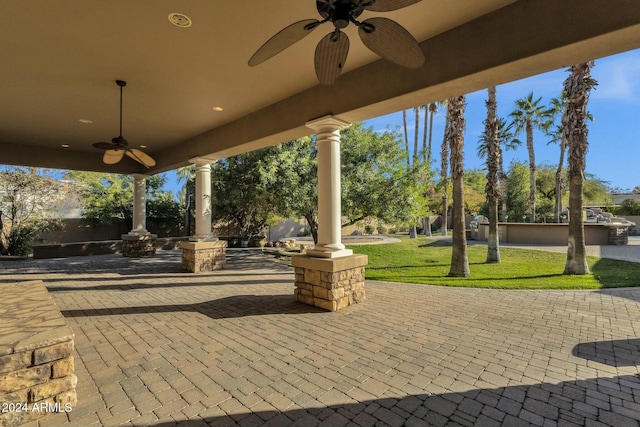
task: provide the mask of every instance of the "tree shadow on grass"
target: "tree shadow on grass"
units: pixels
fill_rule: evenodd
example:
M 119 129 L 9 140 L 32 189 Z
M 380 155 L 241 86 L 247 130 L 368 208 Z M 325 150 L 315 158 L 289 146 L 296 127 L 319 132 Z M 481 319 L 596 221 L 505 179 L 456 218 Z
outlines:
M 633 287 L 640 286 L 640 263 L 601 258 L 592 265 L 591 272 L 601 285 L 604 288 L 629 287 Z
M 448 240 L 433 240 L 431 241 L 427 241 L 427 243 L 422 244 L 417 247 L 423 248 L 444 247 L 452 247 L 452 242 Z

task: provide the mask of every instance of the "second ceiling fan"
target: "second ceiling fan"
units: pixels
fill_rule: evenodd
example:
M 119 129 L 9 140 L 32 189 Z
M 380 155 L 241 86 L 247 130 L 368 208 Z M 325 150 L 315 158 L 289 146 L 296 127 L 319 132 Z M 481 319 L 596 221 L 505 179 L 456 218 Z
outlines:
M 115 80 L 116 84 L 120 87 L 120 129 L 119 136 L 112 138 L 111 142 L 97 142 L 92 145 L 96 148 L 104 150 L 103 161 L 106 164 L 115 164 L 121 161 L 126 154 L 129 157 L 148 168 L 152 167 L 156 165 L 156 161 L 150 156 L 138 149 L 128 147 L 128 142 L 122 135 L 122 97 L 123 88 L 127 83 L 122 80 Z
M 316 0 L 316 7 L 323 20 L 309 19 L 298 21 L 284 28 L 260 47 L 249 60 L 248 66 L 255 66 L 274 56 L 303 38 L 323 23 L 330 22 L 334 24 L 334 30 L 323 38 L 316 47 L 314 63 L 317 77 L 321 84 L 330 85 L 336 80 L 344 67 L 349 48 L 349 39 L 342 30 L 352 23 L 356 25 L 362 42 L 371 50 L 387 60 L 408 68 L 418 68 L 425 62 L 425 56 L 418 42 L 406 29 L 391 19 L 376 17 L 367 19 L 361 22 L 356 19 L 365 11 L 384 12 L 396 10 L 419 2 L 422 0 Z

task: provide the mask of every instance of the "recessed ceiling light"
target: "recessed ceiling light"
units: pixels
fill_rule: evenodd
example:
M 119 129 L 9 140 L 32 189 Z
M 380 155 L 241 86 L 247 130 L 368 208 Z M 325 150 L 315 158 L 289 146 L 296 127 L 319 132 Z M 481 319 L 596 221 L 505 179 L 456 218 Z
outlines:
M 168 17 L 169 20 L 173 25 L 184 28 L 189 27 L 193 24 L 190 18 L 183 14 L 174 12 L 169 14 Z
M 80 122 L 84 124 L 89 124 L 93 123 L 93 121 L 89 119 L 79 119 L 79 123 Z
M 68 144 L 61 144 L 61 147 L 64 148 L 68 148 L 71 146 Z
M 148 147 L 145 145 L 140 145 L 139 147 L 143 149 L 146 149 Z
M 217 112 L 220 112 L 224 110 L 222 107 L 216 106 L 217 107 L 213 107 L 213 110 Z

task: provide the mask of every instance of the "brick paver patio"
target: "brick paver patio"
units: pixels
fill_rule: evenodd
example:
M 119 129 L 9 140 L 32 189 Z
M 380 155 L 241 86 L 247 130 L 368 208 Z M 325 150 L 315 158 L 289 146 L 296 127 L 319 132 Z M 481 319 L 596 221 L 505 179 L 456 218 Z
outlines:
M 70 414 L 52 414 L 38 423 L 42 426 L 198 426 L 203 425 L 390 426 L 450 425 L 639 426 L 640 420 L 640 289 L 589 291 L 518 291 L 452 288 L 366 281 L 367 301 L 334 314 L 292 302 L 293 274 L 288 267 L 272 262 L 257 251 L 229 251 L 228 269 L 196 275 L 181 272 L 179 251 L 161 251 L 156 258 L 130 259 L 117 255 L 0 263 L 1 281 L 43 279 L 75 333 L 78 405 Z

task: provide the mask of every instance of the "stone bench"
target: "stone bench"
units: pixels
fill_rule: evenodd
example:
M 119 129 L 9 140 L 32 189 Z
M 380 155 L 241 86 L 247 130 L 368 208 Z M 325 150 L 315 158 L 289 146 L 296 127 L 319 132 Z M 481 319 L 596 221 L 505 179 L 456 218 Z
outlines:
M 2 300 L 0 311 L 0 426 L 14 426 L 43 417 L 53 412 L 70 412 L 75 406 L 77 401 L 76 390 L 77 379 L 74 373 L 74 335 L 44 285 L 42 281 L 27 281 L 15 283 L 0 284 L 0 293 Z

